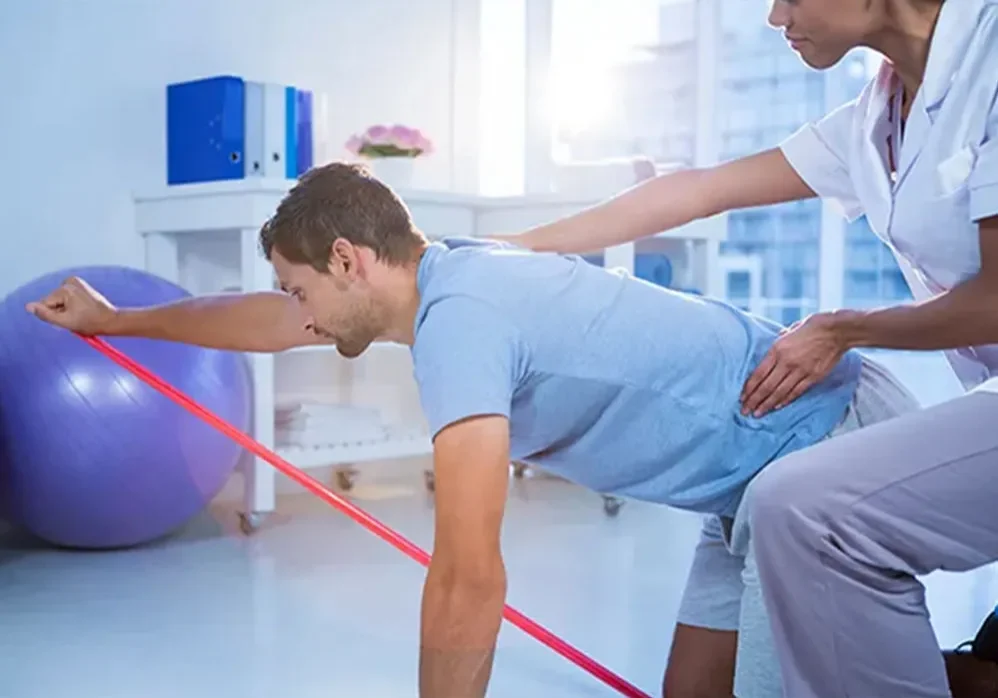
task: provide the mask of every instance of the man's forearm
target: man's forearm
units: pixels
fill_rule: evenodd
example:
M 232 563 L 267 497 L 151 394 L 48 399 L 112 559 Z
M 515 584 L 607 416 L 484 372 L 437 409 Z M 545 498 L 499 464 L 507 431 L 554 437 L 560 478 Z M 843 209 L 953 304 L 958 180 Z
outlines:
M 282 294 L 265 292 L 250 294 L 224 294 L 191 298 L 152 307 L 119 309 L 104 334 L 122 336 L 145 337 L 228 350 L 259 352 L 273 352 L 285 350 L 296 344 L 295 339 L 307 337 L 304 329 L 295 327 L 291 306 L 293 299 Z
M 472 584 L 449 580 L 432 570 L 427 579 L 423 600 L 420 663 L 420 698 L 480 698 L 485 695 L 490 677 L 505 597 L 505 576 L 500 574 L 493 576 L 494 581 Z
M 998 290 L 994 284 L 977 277 L 930 300 L 913 304 L 869 311 L 838 311 L 835 321 L 847 347 L 852 348 L 877 348 L 933 351 L 998 343 Z

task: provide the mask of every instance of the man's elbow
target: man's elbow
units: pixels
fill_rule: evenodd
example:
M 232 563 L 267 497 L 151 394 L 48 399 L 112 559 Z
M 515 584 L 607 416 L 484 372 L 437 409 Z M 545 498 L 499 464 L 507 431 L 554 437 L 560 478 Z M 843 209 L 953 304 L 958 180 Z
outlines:
M 438 560 L 434 557 L 428 577 L 428 582 L 442 592 L 452 597 L 459 597 L 487 602 L 497 597 L 505 598 L 507 587 L 507 579 L 505 569 L 501 559 L 485 561 L 470 564 L 466 561 L 456 561 Z

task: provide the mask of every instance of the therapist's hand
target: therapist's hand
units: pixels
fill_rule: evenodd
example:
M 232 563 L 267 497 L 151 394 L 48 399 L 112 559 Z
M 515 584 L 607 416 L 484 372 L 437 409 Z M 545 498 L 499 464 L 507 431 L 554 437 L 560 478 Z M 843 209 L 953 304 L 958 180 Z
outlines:
M 743 414 L 759 417 L 773 410 L 786 406 L 828 375 L 849 348 L 838 329 L 835 313 L 819 313 L 808 317 L 787 329 L 777 340 L 744 385 L 741 397 Z

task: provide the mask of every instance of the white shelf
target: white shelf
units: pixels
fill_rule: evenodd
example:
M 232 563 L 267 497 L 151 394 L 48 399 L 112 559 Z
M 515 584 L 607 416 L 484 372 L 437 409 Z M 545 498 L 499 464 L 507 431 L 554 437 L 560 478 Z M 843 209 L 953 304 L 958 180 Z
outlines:
M 427 435 L 418 433 L 397 434 L 386 440 L 346 442 L 316 447 L 286 446 L 278 448 L 279 455 L 297 467 L 303 469 L 335 465 L 427 456 L 432 454 L 432 445 Z
M 209 199 L 216 204 L 227 200 L 236 201 L 245 196 L 274 195 L 283 196 L 296 184 L 298 180 L 255 178 L 248 179 L 164 186 L 159 188 L 135 193 L 135 202 L 144 206 L 158 203 Z M 488 209 L 507 209 L 558 206 L 586 206 L 597 202 L 595 197 L 552 193 L 515 196 L 487 196 L 455 192 L 413 189 L 399 191 L 399 196 L 407 203 L 411 202 Z M 143 232 L 143 224 L 139 222 L 139 232 Z

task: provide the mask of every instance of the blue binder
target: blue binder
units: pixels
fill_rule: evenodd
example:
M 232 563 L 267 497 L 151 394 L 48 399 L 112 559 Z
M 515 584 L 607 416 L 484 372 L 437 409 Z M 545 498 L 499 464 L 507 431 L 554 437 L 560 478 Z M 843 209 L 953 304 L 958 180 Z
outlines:
M 245 84 L 241 78 L 233 76 L 219 76 L 167 86 L 167 180 L 169 185 L 209 181 L 240 179 L 244 176 L 245 124 Z
M 312 167 L 314 162 L 313 121 L 313 95 L 311 91 L 298 89 L 292 86 L 278 86 L 249 82 L 240 77 L 226 75 L 167 85 L 167 180 L 170 185 L 241 179 L 250 176 L 298 178 Z M 284 114 L 280 114 L 282 89 Z M 275 133 L 274 128 L 284 130 L 282 143 L 280 131 Z
M 296 134 L 297 144 L 297 175 L 300 176 L 312 168 L 314 163 L 313 134 L 313 95 L 311 91 L 300 89 L 296 91 L 297 101 L 297 130 Z
M 297 131 L 297 103 L 295 87 L 285 87 L 286 125 L 286 161 L 286 169 L 285 176 L 289 179 L 294 179 L 298 176 L 296 135 Z
M 296 179 L 313 167 L 313 92 L 288 86 L 286 90 L 286 177 L 290 179 Z

